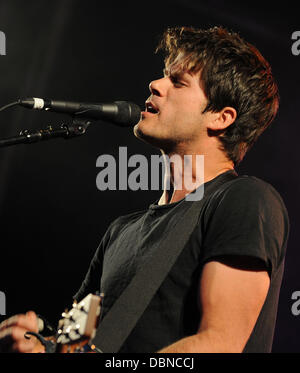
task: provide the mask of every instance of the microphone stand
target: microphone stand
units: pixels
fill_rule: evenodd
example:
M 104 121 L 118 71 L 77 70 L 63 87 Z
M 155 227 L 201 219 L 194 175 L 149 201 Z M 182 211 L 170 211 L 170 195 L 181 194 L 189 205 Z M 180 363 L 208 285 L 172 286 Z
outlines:
M 54 138 L 62 137 L 66 139 L 76 137 L 85 134 L 86 130 L 92 121 L 82 118 L 73 118 L 72 123 L 68 125 L 64 124 L 57 128 L 52 128 L 52 126 L 49 126 L 45 129 L 31 131 L 29 130 L 22 130 L 18 136 L 10 137 L 11 138 L 0 139 L 0 147 L 4 147 L 18 144 L 27 143 L 33 143 L 41 141 L 48 140 Z

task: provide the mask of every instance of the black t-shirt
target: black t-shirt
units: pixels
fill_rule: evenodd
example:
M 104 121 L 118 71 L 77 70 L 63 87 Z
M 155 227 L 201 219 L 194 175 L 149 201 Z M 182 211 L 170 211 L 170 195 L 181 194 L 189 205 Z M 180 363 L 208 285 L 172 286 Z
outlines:
M 247 256 L 261 260 L 270 276 L 270 286 L 267 297 L 251 335 L 243 352 L 271 352 L 280 289 L 284 267 L 284 260 L 289 229 L 288 215 L 282 199 L 272 186 L 257 178 L 249 176 L 239 176 L 232 182 L 221 185 L 206 201 L 200 211 L 198 223 L 191 236 L 169 273 L 119 352 L 155 352 L 185 337 L 197 333 L 200 321 L 201 307 L 198 303 L 199 281 L 204 264 L 219 257 L 234 256 Z M 86 277 L 74 298 L 79 300 L 89 293 L 99 291 L 105 294 L 102 311 L 103 318 L 137 271 L 152 255 L 179 218 L 193 202 L 184 199 L 178 202 L 164 205 L 151 204 L 147 210 L 119 217 L 110 225 L 99 246 L 92 261 Z M 204 185 L 222 181 L 227 172 L 218 176 Z

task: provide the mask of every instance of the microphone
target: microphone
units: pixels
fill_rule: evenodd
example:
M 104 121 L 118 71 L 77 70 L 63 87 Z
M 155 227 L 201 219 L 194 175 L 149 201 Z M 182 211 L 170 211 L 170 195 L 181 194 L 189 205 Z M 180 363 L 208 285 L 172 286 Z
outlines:
M 90 103 L 82 103 L 67 101 L 62 101 L 38 98 L 25 98 L 19 100 L 18 104 L 26 108 L 39 110 L 43 110 L 69 114 L 71 115 L 93 120 L 106 120 L 122 127 L 129 127 L 133 126 L 139 122 L 141 117 L 141 110 L 139 106 L 134 103 L 125 101 L 116 101 L 112 103 L 100 103 L 96 104 Z

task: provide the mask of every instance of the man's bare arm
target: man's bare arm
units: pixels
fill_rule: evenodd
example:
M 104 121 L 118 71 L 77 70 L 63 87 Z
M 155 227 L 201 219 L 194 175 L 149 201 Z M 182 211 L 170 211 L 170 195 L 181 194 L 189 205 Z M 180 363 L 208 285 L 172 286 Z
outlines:
M 211 353 L 242 352 L 253 329 L 267 295 L 270 283 L 269 275 L 258 260 L 254 258 L 239 258 L 235 257 L 230 259 L 225 259 L 221 261 L 212 261 L 205 264 L 200 281 L 199 293 L 202 315 L 199 329 L 197 334 L 180 340 L 157 352 L 164 353 Z

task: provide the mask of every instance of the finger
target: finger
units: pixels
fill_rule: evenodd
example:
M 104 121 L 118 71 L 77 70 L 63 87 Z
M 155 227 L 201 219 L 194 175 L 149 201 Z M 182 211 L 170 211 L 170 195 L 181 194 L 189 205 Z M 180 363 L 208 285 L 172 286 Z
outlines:
M 7 319 L 2 322 L 1 321 L 0 327 L 0 331 L 4 329 L 5 329 L 11 325 L 14 325 L 16 321 L 19 316 L 20 315 L 15 315 Z
M 31 340 L 21 339 L 23 340 L 18 340 L 17 342 L 13 343 L 12 348 L 12 352 L 28 353 L 32 352 L 36 344 L 36 342 L 37 341 L 29 339 Z
M 34 311 L 30 311 L 26 312 L 25 316 L 31 319 L 36 319 L 37 316 L 36 315 Z
M 33 349 L 36 343 L 36 338 L 25 339 L 24 334 L 26 333 L 26 329 L 14 326 L 7 328 L 0 333 L 0 348 L 2 352 L 28 352 Z
M 0 332 L 0 340 L 11 341 L 13 342 L 21 340 L 27 340 L 29 339 L 25 338 L 25 334 L 27 331 L 27 329 L 22 328 L 14 326 L 12 327 L 6 328 L 6 329 Z
M 24 328 L 29 331 L 37 332 L 38 330 L 37 316 L 36 315 L 33 311 L 30 311 L 25 315 L 22 314 L 13 316 L 10 318 L 1 323 L 0 327 L 0 331 L 5 329 L 8 328 L 16 326 L 19 327 Z
M 30 322 L 31 322 L 33 327 L 34 327 L 34 332 L 38 332 L 38 318 L 35 312 L 33 311 L 28 311 L 26 314 L 26 316 Z

